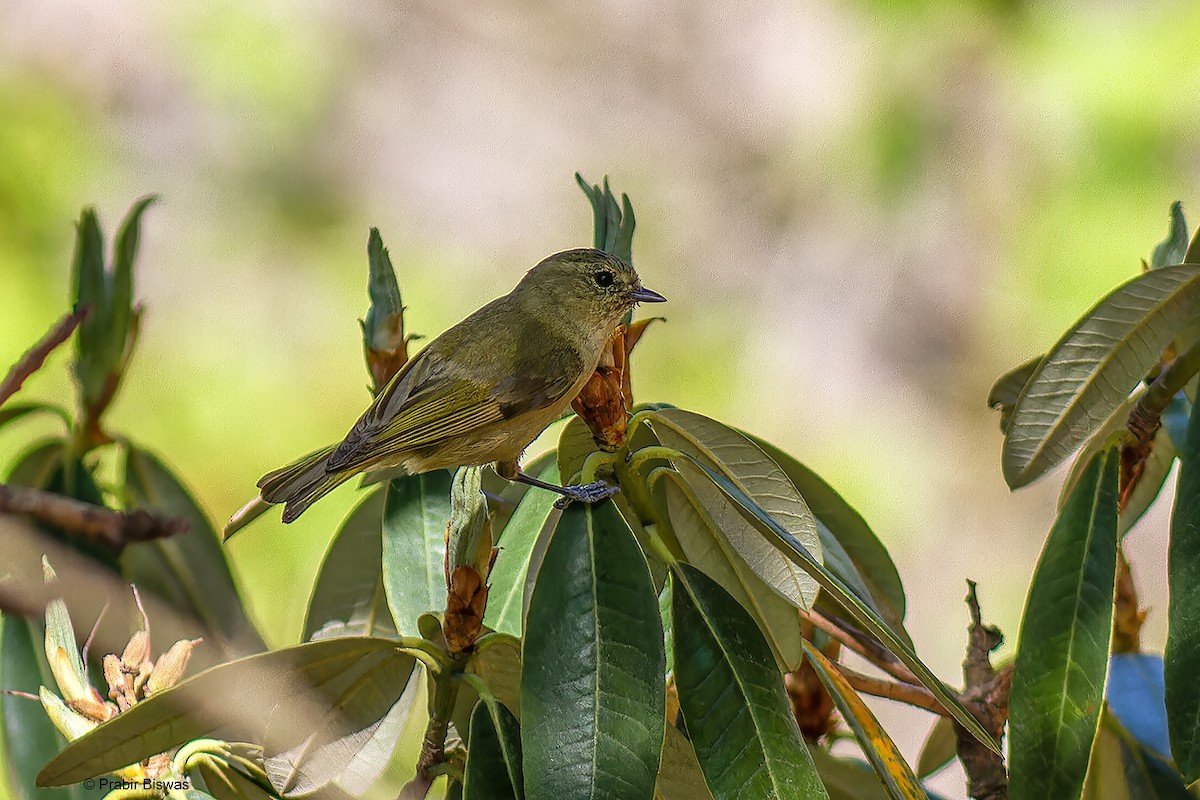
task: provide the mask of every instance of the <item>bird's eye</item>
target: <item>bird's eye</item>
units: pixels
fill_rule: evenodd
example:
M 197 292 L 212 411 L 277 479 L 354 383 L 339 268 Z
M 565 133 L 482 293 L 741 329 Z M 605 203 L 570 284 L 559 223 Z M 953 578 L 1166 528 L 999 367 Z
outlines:
M 594 279 L 597 285 L 601 287 L 609 287 L 613 285 L 614 281 L 614 274 L 609 271 L 601 271 L 595 274 Z

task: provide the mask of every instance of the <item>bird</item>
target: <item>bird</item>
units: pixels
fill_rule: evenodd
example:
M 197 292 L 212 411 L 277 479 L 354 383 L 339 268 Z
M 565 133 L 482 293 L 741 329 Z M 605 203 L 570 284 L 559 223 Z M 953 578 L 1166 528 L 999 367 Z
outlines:
M 594 502 L 617 491 L 601 482 L 579 486 L 555 486 L 522 473 L 519 456 L 548 425 L 560 418 L 595 370 L 611 334 L 638 303 L 663 303 L 667 298 L 644 287 L 632 265 L 599 249 L 579 248 L 552 254 L 530 269 L 511 292 L 488 303 L 434 339 L 393 376 L 341 442 L 267 474 L 258 483 L 262 502 L 284 505 L 282 521 L 289 524 L 322 497 L 357 474 L 388 470 L 394 478 L 442 469 L 491 464 L 501 477 L 555 492 L 570 500 Z

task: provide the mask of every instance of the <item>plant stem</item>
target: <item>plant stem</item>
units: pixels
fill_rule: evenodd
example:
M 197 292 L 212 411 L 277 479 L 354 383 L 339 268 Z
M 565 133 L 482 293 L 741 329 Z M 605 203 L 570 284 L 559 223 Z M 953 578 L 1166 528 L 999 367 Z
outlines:
M 429 780 L 439 774 L 439 768 L 446 760 L 445 743 L 451 717 L 460 686 L 459 681 L 451 679 L 447 673 L 437 674 L 431 672 L 429 676 L 433 689 L 429 703 L 429 722 L 426 729 L 417 766 L 417 775 Z
M 925 687 L 902 682 L 894 682 L 883 678 L 867 675 L 856 671 L 837 662 L 833 662 L 838 671 L 846 678 L 850 685 L 860 692 L 922 708 L 942 716 L 949 716 L 949 714 L 938 700 Z
M 1200 342 L 1173 361 L 1150 385 L 1131 411 L 1127 425 L 1128 429 L 1141 441 L 1148 441 L 1160 425 L 1162 414 L 1175 396 L 1200 370 Z

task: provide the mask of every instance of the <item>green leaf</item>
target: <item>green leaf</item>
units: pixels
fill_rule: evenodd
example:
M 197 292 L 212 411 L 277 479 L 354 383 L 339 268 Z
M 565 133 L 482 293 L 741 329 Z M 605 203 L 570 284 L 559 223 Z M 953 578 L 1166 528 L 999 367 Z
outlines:
M 1106 704 L 1103 711 L 1083 793 L 1083 800 L 1193 800 L 1194 796 L 1186 787 L 1178 772 L 1170 762 L 1142 745 L 1121 724 Z
M 207 670 L 145 700 L 68 745 L 38 776 L 38 786 L 61 786 L 103 774 L 220 730 L 225 738 L 261 743 L 268 755 L 284 752 L 313 735 L 315 744 L 323 744 L 329 733 L 324 725 L 344 711 L 348 720 L 360 726 L 354 734 L 383 717 L 404 691 L 403 674 L 413 666 L 412 657 L 397 650 L 395 641 L 373 638 L 344 638 L 304 644 L 239 659 Z
M 926 800 L 926 793 L 893 741 L 848 681 L 818 649 L 805 641 L 805 652 L 813 669 L 834 700 L 843 719 L 851 729 L 888 793 L 895 800 Z
M 938 717 L 931 729 L 929 734 L 919 754 L 917 762 L 916 773 L 920 779 L 924 779 L 938 772 L 950 763 L 957 756 L 957 739 L 952 721 L 947 717 Z
M 560 434 L 557 450 L 557 460 L 560 477 L 563 483 L 569 483 L 577 478 L 586 458 L 597 450 L 594 440 L 586 424 L 580 417 L 576 416 L 568 420 Z
M 802 463 L 777 447 L 750 434 L 745 434 L 753 441 L 782 469 L 804 500 L 815 517 L 822 546 L 824 565 L 852 588 L 865 587 L 864 600 L 869 600 L 886 622 L 911 645 L 911 641 L 903 627 L 906 610 L 906 597 L 901 579 L 887 549 L 856 510 L 845 501 L 828 483 Z M 838 552 L 838 545 L 851 563 L 846 564 Z
M 489 577 L 490 588 L 484 618 L 485 625 L 495 630 L 518 636 L 522 634 L 522 613 L 524 592 L 534 550 L 539 539 L 546 540 L 560 513 L 554 509 L 555 496 L 551 492 L 535 491 L 524 495 L 501 532 L 497 544 L 499 551 Z M 540 480 L 551 483 L 559 483 L 558 465 L 552 461 L 538 473 L 531 473 Z
M 24 452 L 8 474 L 6 481 L 11 485 L 44 488 L 60 468 L 67 443 L 62 439 L 55 438 L 43 441 Z
M 663 472 L 663 484 L 672 530 L 689 563 L 702 571 L 719 584 L 748 612 L 762 631 L 783 671 L 797 669 L 803 658 L 802 636 L 799 616 L 795 607 L 758 577 L 732 547 L 722 532 L 722 526 L 717 520 L 736 514 L 736 524 L 745 524 L 726 498 L 697 471 L 703 482 L 687 483 L 679 473 Z M 704 493 L 704 503 L 696 497 Z
M 672 724 L 666 724 L 660 768 L 656 783 L 655 794 L 656 800 L 713 800 L 691 742 L 681 731 Z
M 109 302 L 109 317 L 106 335 L 107 344 L 105 357 L 111 371 L 119 368 L 125 355 L 126 343 L 129 336 L 133 304 L 133 268 L 139 246 L 141 217 L 145 211 L 158 197 L 151 195 L 139 199 L 128 212 L 118 232 L 114 247 L 113 266 L 108 292 Z
M 930 690 L 948 712 L 983 744 L 998 753 L 999 747 L 978 722 L 965 708 L 954 693 L 948 689 L 916 655 L 912 650 L 871 608 L 858 599 L 844 583 L 827 569 L 786 529 L 742 490 L 710 467 L 697 460 L 692 460 L 724 493 L 738 504 L 758 529 L 791 561 L 809 572 L 831 599 L 841 606 L 851 620 L 865 632 L 874 637 L 890 652 L 909 668 L 920 683 Z
M 1107 670 L 1111 635 L 1117 544 L 1118 455 L 1111 449 L 1095 457 L 1061 511 L 1047 539 L 1033 577 L 1026 603 L 1014 669 L 1010 715 L 1010 791 L 1014 800 L 1079 797 L 1097 729 Z
M 1026 485 L 1068 457 L 1121 405 L 1136 386 L 1157 365 L 1164 350 L 1195 311 L 1200 294 L 1200 265 L 1177 265 L 1142 274 L 1109 294 L 1068 331 L 1041 363 L 1018 399 L 1001 457 L 1005 479 L 1013 489 Z
M 197 760 L 195 766 L 189 769 L 189 774 L 198 774 L 209 793 L 217 800 L 266 800 L 276 796 L 268 781 L 264 780 L 265 786 L 261 784 L 230 763 L 215 757 L 204 757 Z
M 64 409 L 56 405 L 42 402 L 28 402 L 26 403 L 7 403 L 0 410 L 0 428 L 10 423 L 33 414 L 44 413 L 52 413 L 60 417 L 65 424 L 70 425 L 70 417 Z
M 843 758 L 835 756 L 827 749 L 820 747 L 812 747 L 810 752 L 819 774 L 831 800 L 888 800 L 888 795 L 871 766 L 866 762 L 856 758 Z
M 656 434 L 663 444 L 687 454 L 717 471 L 753 499 L 773 517 L 819 561 L 822 553 L 816 525 L 812 513 L 787 476 L 771 458 L 741 433 L 707 417 L 679 409 L 664 409 L 654 413 L 651 419 Z M 728 541 L 758 576 L 798 608 L 810 609 L 817 592 L 817 584 L 804 570 L 778 557 L 778 552 L 738 515 L 717 518 Z
M 617 256 L 627 263 L 632 264 L 631 249 L 632 239 L 636 224 L 632 206 L 627 196 L 622 193 L 620 205 L 610 189 L 607 175 L 604 179 L 603 186 L 588 184 L 578 172 L 574 177 L 592 205 L 594 221 L 594 247 Z
M 520 715 L 520 693 L 522 668 L 520 639 L 510 635 L 501 633 L 487 634 L 486 644 L 482 638 L 467 663 L 467 671 L 481 677 L 495 698 L 502 703 L 515 715 Z
M 126 447 L 124 466 L 124 488 L 127 508 L 148 509 L 186 520 L 190 528 L 186 533 L 125 548 L 120 557 L 123 576 L 143 591 L 149 591 L 167 600 L 173 607 L 193 613 L 206 626 L 204 635 L 214 646 L 207 652 L 228 657 L 262 651 L 266 647 L 246 615 L 217 534 L 204 513 L 179 478 L 152 453 L 130 444 Z M 204 664 L 205 653 L 197 652 L 199 666 Z M 180 638 L 194 633 L 180 632 Z
M 35 782 L 38 769 L 59 752 L 65 741 L 49 720 L 40 703 L 29 698 L 0 694 L 0 716 L 3 722 L 3 739 L 7 782 L 16 800 L 80 800 L 86 796 L 98 796 L 103 793 L 85 792 L 81 786 L 52 790 L 40 789 Z M 40 629 L 34 622 L 6 615 L 0 618 L 0 688 L 38 695 L 40 686 L 54 686 L 54 681 L 42 652 Z
M 680 704 L 695 753 L 714 797 L 747 800 L 754 798 L 827 798 L 801 736 L 768 644 L 740 604 L 715 582 L 693 567 L 683 562 L 674 565 L 671 577 L 675 675 Z
M 88 312 L 76 330 L 77 348 L 74 370 L 80 385 L 81 396 L 85 407 L 102 393 L 109 369 L 104 357 L 106 334 L 109 328 L 109 303 L 107 281 L 105 270 L 103 237 L 95 211 L 91 207 L 83 209 L 77 226 L 76 243 L 72 269 L 72 280 L 75 296 L 75 305 L 88 308 Z
M 450 493 L 453 474 L 446 469 L 392 480 L 387 488 L 383 521 L 383 578 L 388 604 L 397 630 L 404 635 L 419 635 L 416 625 L 417 616 L 427 611 L 439 612 L 445 609 L 447 591 L 445 575 L 446 527 L 450 519 Z
M 1165 657 L 1165 693 L 1172 754 L 1188 784 L 1200 779 L 1200 694 L 1196 690 L 1196 676 L 1200 666 L 1200 413 L 1193 406 L 1185 442 L 1180 454 L 1181 461 L 1172 520 L 1168 560 L 1169 606 L 1169 623 Z
M 415 660 L 409 655 L 393 652 L 375 658 L 369 666 L 349 670 L 358 676 L 343 689 L 320 719 L 306 719 L 310 735 L 283 751 L 282 746 L 268 744 L 265 748 L 265 770 L 275 789 L 283 796 L 309 795 L 333 784 L 352 796 L 362 796 L 380 778 L 389 762 L 414 708 L 419 680 L 413 678 Z M 274 732 L 268 730 L 268 743 Z
M 378 636 L 388 638 L 396 635 L 396 629 L 388 609 L 384 590 L 382 562 L 382 532 L 385 491 L 381 488 L 368 493 L 348 516 L 331 543 L 319 569 L 307 611 L 304 629 L 305 641 L 348 636 Z
M 1153 270 L 1169 265 L 1184 263 L 1188 245 L 1188 228 L 1179 200 L 1171 203 L 1170 212 L 1170 225 L 1167 237 L 1154 248 L 1150 265 Z
M 531 800 L 595 799 L 634 800 L 651 798 L 658 769 L 665 714 L 665 660 L 657 600 L 648 566 L 633 535 L 610 500 L 591 506 L 572 504 L 563 513 L 548 546 L 531 598 L 523 655 L 522 690 L 522 740 L 527 797 Z
M 1001 431 L 1007 434 L 1010 428 L 1013 411 L 1025 387 L 1046 356 L 1037 356 L 1012 369 L 996 380 L 989 392 L 987 399 L 988 406 L 1001 412 L 1000 425 Z
M 520 740 L 520 728 L 515 718 L 503 705 L 477 702 L 471 717 L 468 755 L 464 778 L 464 800 L 521 800 L 525 794 L 522 774 Z

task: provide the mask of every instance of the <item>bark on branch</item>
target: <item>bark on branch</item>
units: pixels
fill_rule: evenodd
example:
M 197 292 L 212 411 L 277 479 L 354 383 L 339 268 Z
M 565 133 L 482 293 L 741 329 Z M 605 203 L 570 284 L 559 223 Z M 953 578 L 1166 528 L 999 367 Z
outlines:
M 23 356 L 9 371 L 0 385 L 0 406 L 21 388 L 25 380 L 41 368 L 46 359 L 53 350 L 66 341 L 87 314 L 88 308 L 80 307 L 61 319 L 31 348 Z
M 98 542 L 118 553 L 129 543 L 158 539 L 187 532 L 187 520 L 141 509 L 127 512 L 115 511 L 61 495 L 38 489 L 0 484 L 0 514 L 22 515 L 57 527 L 69 532 Z

